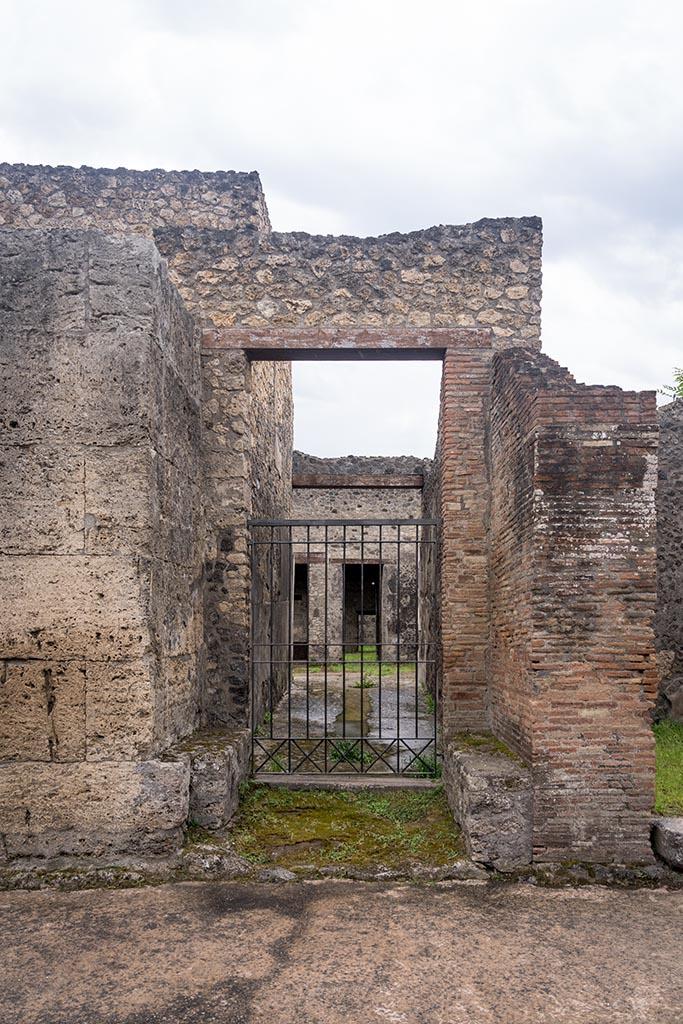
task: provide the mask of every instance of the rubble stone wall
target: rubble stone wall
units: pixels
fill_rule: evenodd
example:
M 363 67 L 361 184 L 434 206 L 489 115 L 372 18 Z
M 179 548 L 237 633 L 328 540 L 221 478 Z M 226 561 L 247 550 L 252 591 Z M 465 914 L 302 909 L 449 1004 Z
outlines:
M 648 824 L 654 797 L 654 746 L 648 718 L 657 692 L 652 619 L 655 590 L 655 498 L 657 435 L 654 393 L 578 385 L 569 374 L 547 357 L 514 350 L 495 356 L 492 404 L 493 493 L 492 510 L 492 603 L 491 716 L 497 732 L 531 764 L 534 783 L 534 855 L 536 860 L 562 860 L 570 856 L 581 860 L 643 862 L 651 859 Z
M 92 232 L 0 229 L 0 362 L 4 386 L 0 395 L 2 522 L 0 529 L 0 576 L 4 601 L 0 627 L 0 781 L 5 835 L 22 834 L 19 852 L 46 855 L 62 851 L 65 840 L 44 804 L 51 794 L 64 798 L 57 817 L 79 816 L 73 801 L 80 792 L 95 834 L 98 800 L 104 815 L 109 775 L 118 801 L 126 801 L 125 780 L 136 774 L 121 764 L 150 765 L 143 788 L 160 806 L 153 828 L 163 846 L 165 814 L 170 838 L 178 835 L 182 800 L 173 809 L 153 780 L 167 781 L 177 796 L 184 789 L 183 772 L 156 771 L 154 758 L 196 726 L 203 669 L 203 522 L 201 502 L 199 338 L 152 242 L 143 238 L 114 239 Z M 131 810 L 122 823 L 121 844 L 130 823 L 130 842 L 145 846 L 145 824 Z M 100 840 L 93 834 L 79 838 L 80 850 Z M 24 764 L 21 786 L 11 765 Z M 45 829 L 59 833 L 45 839 Z
M 153 229 L 173 225 L 228 229 L 235 228 L 268 231 L 270 227 L 264 195 L 258 174 L 227 171 L 218 172 L 110 169 L 55 167 L 0 163 L 0 226 L 17 228 L 48 227 L 70 227 L 80 230 L 95 227 L 109 234 L 143 234 L 151 237 Z
M 659 692 L 658 715 L 669 715 L 676 720 L 683 721 L 683 399 L 659 408 L 659 479 L 657 493 L 657 605 L 655 619 L 655 628 L 659 673 Z
M 189 283 L 216 327 L 285 325 L 449 326 L 490 328 L 498 346 L 521 344 L 540 348 L 541 253 L 542 231 L 539 218 L 485 220 L 459 227 L 436 227 L 423 231 L 370 238 L 340 237 L 278 233 L 264 234 L 177 227 L 157 229 L 154 236 L 176 279 Z

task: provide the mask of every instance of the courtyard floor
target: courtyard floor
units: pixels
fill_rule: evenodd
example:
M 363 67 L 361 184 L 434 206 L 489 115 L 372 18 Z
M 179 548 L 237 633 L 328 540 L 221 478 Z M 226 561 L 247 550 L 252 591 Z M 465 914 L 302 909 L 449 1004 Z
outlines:
M 432 885 L 327 881 L 283 883 L 188 883 L 129 890 L 93 890 L 68 893 L 20 891 L 0 894 L 0 926 L 3 938 L 0 1020 L 5 1024 L 277 1024 L 348 1024 L 530 1024 L 680 1023 L 683 1019 L 683 893 L 663 890 L 553 889 L 478 881 Z

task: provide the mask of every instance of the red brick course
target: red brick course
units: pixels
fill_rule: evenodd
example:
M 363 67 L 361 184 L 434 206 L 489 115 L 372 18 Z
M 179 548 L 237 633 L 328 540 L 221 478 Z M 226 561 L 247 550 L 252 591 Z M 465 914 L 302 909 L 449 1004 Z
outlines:
M 655 395 L 581 386 L 546 357 L 513 350 L 495 356 L 491 416 L 492 488 L 491 552 L 492 608 L 491 714 L 494 731 L 531 764 L 534 782 L 534 857 L 539 860 L 647 861 L 651 858 L 648 824 L 654 797 L 654 750 L 648 715 L 656 695 L 656 674 L 651 620 L 655 590 L 655 493 L 657 441 Z

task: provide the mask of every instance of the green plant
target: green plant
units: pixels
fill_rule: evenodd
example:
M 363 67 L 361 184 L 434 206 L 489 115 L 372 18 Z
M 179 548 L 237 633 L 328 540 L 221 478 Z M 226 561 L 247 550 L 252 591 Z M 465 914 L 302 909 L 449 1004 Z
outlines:
M 262 766 L 260 770 L 272 773 L 283 773 L 287 771 L 287 767 L 283 762 L 281 758 L 276 755 L 272 755 L 268 759 L 266 763 Z
M 272 713 L 268 710 L 264 715 L 261 723 L 257 725 L 254 731 L 254 735 L 257 737 L 263 737 L 268 735 L 270 726 L 272 719 Z
M 400 867 L 413 864 L 440 865 L 451 863 L 464 855 L 463 844 L 448 807 L 441 787 L 416 790 L 396 790 L 379 792 L 370 790 L 347 791 L 295 790 L 264 786 L 252 782 L 245 791 L 237 816 L 230 830 L 230 844 L 240 854 L 256 864 L 276 864 L 296 870 L 316 868 L 331 864 L 368 867 L 379 864 Z
M 360 740 L 341 740 L 333 742 L 331 757 L 334 764 L 338 764 L 344 762 L 351 764 L 359 764 L 363 766 L 372 762 L 373 759 L 371 755 L 362 750 L 362 745 Z
M 376 686 L 376 681 L 368 672 L 362 674 L 361 678 L 352 684 L 354 688 L 363 689 L 367 689 Z
M 683 723 L 664 720 L 654 725 L 653 730 L 655 738 L 656 760 L 656 792 L 655 811 L 660 814 L 677 815 L 683 814 Z
M 674 370 L 674 381 L 673 385 L 665 385 L 660 389 L 660 393 L 674 399 L 683 398 L 683 368 L 677 367 Z
M 434 753 L 421 753 L 415 760 L 410 767 L 410 774 L 420 777 L 431 778 L 441 778 L 442 770 L 441 762 Z
M 425 704 L 429 714 L 433 716 L 435 713 L 436 708 L 434 695 L 430 691 L 423 690 L 422 692 Z

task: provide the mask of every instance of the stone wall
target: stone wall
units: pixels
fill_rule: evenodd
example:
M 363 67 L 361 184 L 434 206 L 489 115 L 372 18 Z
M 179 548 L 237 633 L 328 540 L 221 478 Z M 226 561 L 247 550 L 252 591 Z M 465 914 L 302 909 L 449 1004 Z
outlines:
M 657 606 L 655 618 L 655 630 L 659 672 L 659 690 L 658 713 L 683 722 L 683 400 L 678 400 L 659 409 L 659 480 L 657 492 Z
M 512 343 L 540 347 L 541 252 L 542 236 L 539 218 L 485 220 L 459 227 L 437 227 L 405 235 L 397 234 L 371 238 L 315 236 L 298 233 L 247 234 L 243 232 L 177 228 L 158 229 L 154 235 L 177 280 L 190 281 L 204 308 L 211 310 L 214 326 L 322 325 L 349 324 L 399 326 L 404 324 L 490 328 L 500 348 Z
M 150 239 L 114 239 L 92 232 L 1 229 L 0 234 L 0 360 L 4 385 L 0 396 L 2 517 L 0 555 L 3 614 L 0 623 L 0 776 L 2 829 L 8 852 L 39 855 L 130 846 L 158 848 L 178 837 L 187 798 L 187 778 L 182 766 L 163 767 L 154 759 L 174 741 L 192 731 L 197 721 L 203 657 L 202 557 L 204 545 L 200 469 L 200 381 L 198 336 Z M 142 795 L 151 803 L 148 818 L 135 808 Z M 76 834 L 66 835 L 76 819 L 84 823 Z
M 431 467 L 431 459 L 421 459 L 411 456 L 360 456 L 352 455 L 330 458 L 323 458 L 298 451 L 293 451 L 292 476 L 370 477 L 423 476 Z M 377 486 L 385 486 L 380 479 Z
M 578 385 L 569 374 L 547 357 L 514 350 L 495 355 L 491 414 L 492 486 L 491 534 L 492 594 L 491 716 L 495 731 L 531 765 L 534 785 L 534 855 L 536 860 L 615 860 L 642 862 L 650 859 L 648 824 L 654 797 L 654 750 L 648 715 L 657 691 L 651 614 L 655 590 L 655 494 L 657 438 L 654 394 Z
M 418 559 L 412 532 L 405 528 L 401 540 L 396 527 L 383 527 L 381 545 L 379 527 L 368 526 L 360 533 L 359 529 L 327 528 L 327 540 L 331 545 L 326 552 L 322 529 L 314 528 L 309 541 L 298 530 L 295 558 L 308 563 L 308 617 L 305 634 L 295 637 L 296 642 L 308 642 L 310 660 L 342 660 L 342 639 L 349 654 L 354 651 L 358 630 L 351 608 L 347 608 L 346 619 L 342 625 L 342 613 L 345 603 L 345 587 L 342 561 L 380 564 L 378 623 L 381 657 L 385 660 L 415 661 L 414 643 L 417 611 L 416 564 Z M 294 480 L 316 478 L 317 487 L 294 486 L 292 512 L 294 519 L 420 519 L 422 510 L 421 489 L 413 487 L 383 486 L 382 480 L 395 482 L 397 475 L 420 476 L 429 461 L 408 457 L 362 457 L 320 458 L 295 452 L 293 464 Z M 377 480 L 377 486 L 348 486 L 346 481 Z M 398 573 L 399 543 L 403 562 Z M 406 646 L 397 651 L 396 639 Z M 330 487 L 321 486 L 329 478 Z
M 182 171 L 76 168 L 65 166 L 53 167 L 0 163 L 0 226 L 17 228 L 48 227 L 72 227 L 80 230 L 95 227 L 113 235 L 140 234 L 151 236 L 154 229 L 173 225 L 230 229 L 235 228 L 268 231 L 271 227 L 258 173 Z
M 292 432 L 291 375 L 289 364 L 249 363 L 243 353 L 202 352 L 203 473 L 205 482 L 206 539 L 206 665 L 202 715 L 203 724 L 241 724 L 246 720 L 249 688 L 248 666 L 250 575 L 246 521 L 251 516 L 286 515 L 290 501 Z M 244 241 L 270 228 L 265 200 L 258 175 L 233 172 L 95 170 L 91 168 L 54 168 L 1 164 L 0 169 L 0 223 L 20 229 L 37 225 L 82 227 L 95 226 L 114 236 L 133 233 L 150 236 L 163 227 L 209 228 L 237 233 Z M 249 271 L 236 260 L 216 268 L 224 286 L 207 289 L 195 267 L 176 261 L 169 274 L 198 323 L 207 326 L 234 318 L 234 282 L 239 289 L 250 288 Z

